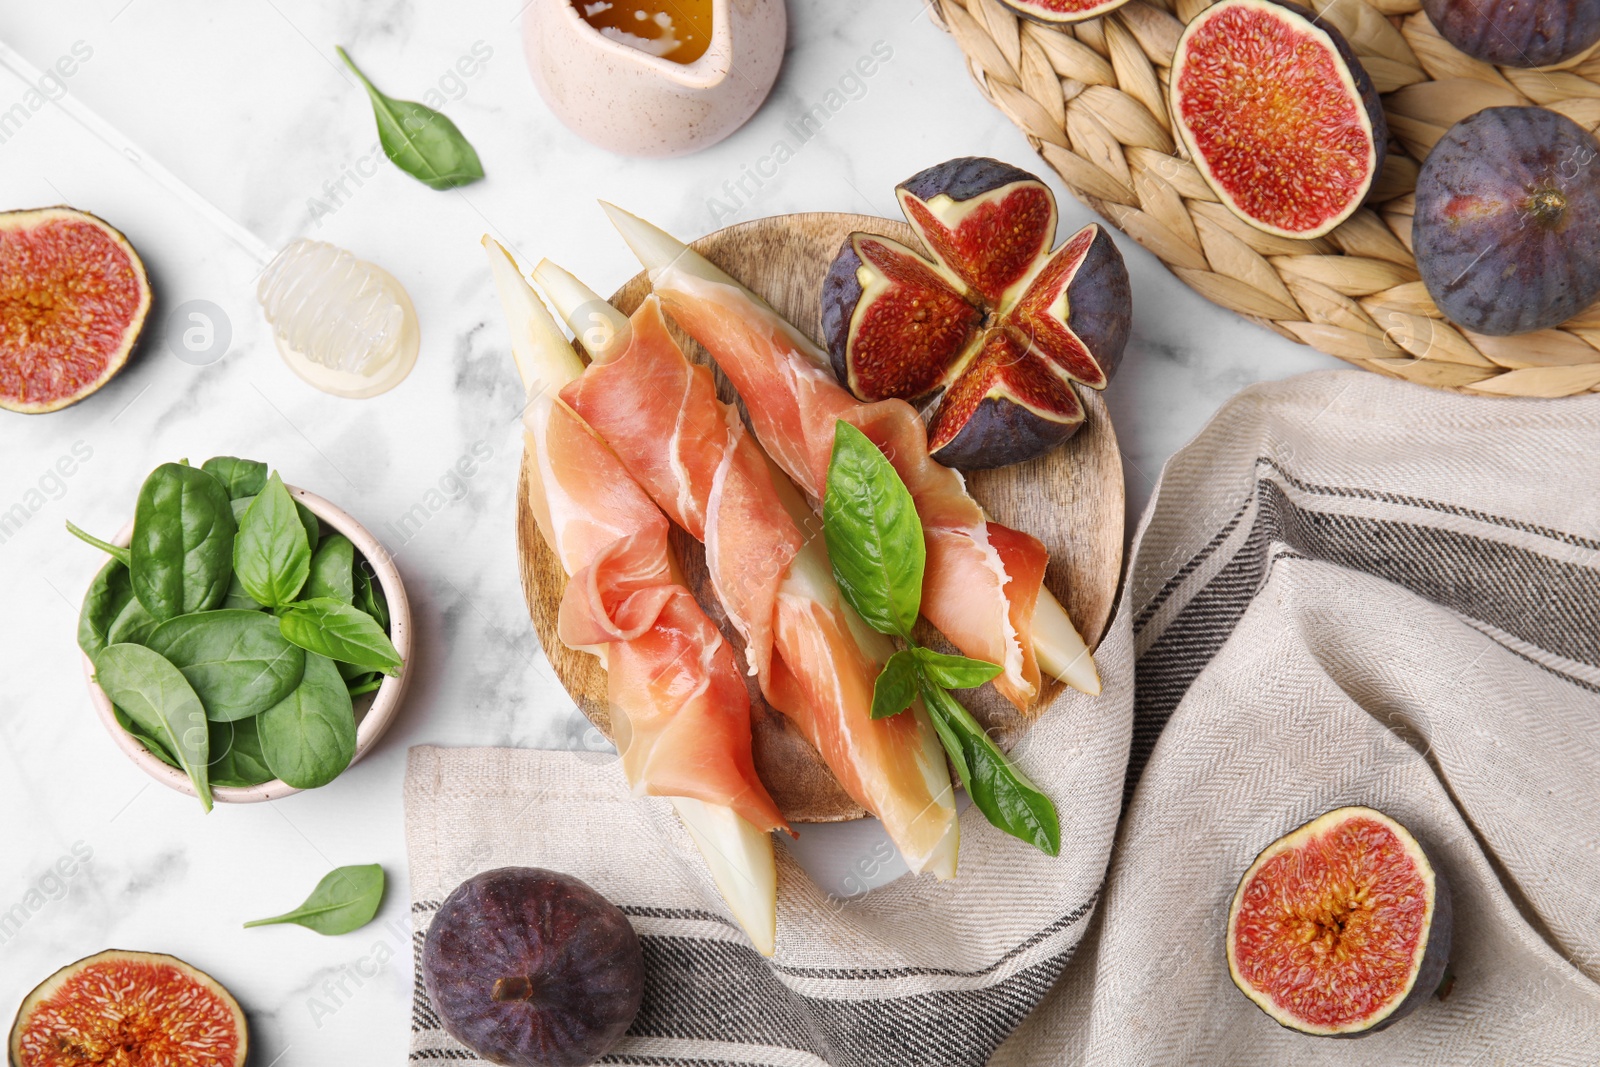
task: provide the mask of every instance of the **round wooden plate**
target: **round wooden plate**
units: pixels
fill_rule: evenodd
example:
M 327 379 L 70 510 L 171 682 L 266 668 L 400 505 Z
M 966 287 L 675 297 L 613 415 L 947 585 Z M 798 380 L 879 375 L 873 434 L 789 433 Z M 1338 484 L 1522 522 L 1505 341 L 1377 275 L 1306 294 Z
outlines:
M 1040 537 L 1052 554 L 1045 583 L 1062 602 L 1092 648 L 1097 644 L 1110 618 L 1121 572 L 1124 520 L 1123 474 L 1115 434 L 1099 394 L 1082 389 L 1087 423 L 1068 443 L 1034 462 L 968 476 L 971 492 L 995 520 Z M 916 246 L 910 227 L 900 222 L 853 214 L 809 213 L 759 219 L 725 228 L 692 243 L 695 249 L 755 291 L 812 338 L 820 336 L 820 291 L 823 278 L 844 237 L 857 230 L 874 232 Z M 565 648 L 556 635 L 557 611 L 567 578 L 539 531 L 528 503 L 529 455 L 525 452 L 518 493 L 517 535 L 523 587 L 535 629 L 555 673 L 584 714 L 607 736 L 611 735 L 605 673 L 594 656 Z M 859 818 L 866 813 L 842 791 L 813 748 L 782 715 L 766 704 L 751 680 L 755 763 L 759 772 L 785 815 L 793 822 L 826 822 Z M 702 547 L 675 527 L 673 541 L 690 588 L 737 648 L 740 643 L 710 591 Z M 1028 723 L 988 685 L 966 703 L 1007 747 Z M 612 296 L 611 303 L 630 315 L 650 290 L 642 272 Z M 695 362 L 711 365 L 705 351 L 674 326 L 675 335 Z M 737 403 L 736 394 L 713 365 L 723 400 Z M 1053 682 L 1043 696 L 1051 702 L 1062 688 Z M 931 645 L 939 640 L 931 631 L 921 636 Z

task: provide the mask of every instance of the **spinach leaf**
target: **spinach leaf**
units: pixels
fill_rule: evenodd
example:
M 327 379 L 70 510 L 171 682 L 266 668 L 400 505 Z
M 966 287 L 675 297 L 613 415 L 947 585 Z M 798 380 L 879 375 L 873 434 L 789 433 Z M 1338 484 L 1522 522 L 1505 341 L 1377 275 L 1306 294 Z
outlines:
M 880 719 L 893 716 L 905 710 L 917 697 L 920 681 L 915 650 L 896 651 L 887 662 L 875 682 L 871 710 L 871 718 Z
M 306 530 L 300 519 L 293 499 L 277 474 L 273 473 L 263 491 L 253 498 L 243 515 L 233 547 L 233 565 L 246 594 L 267 607 L 278 607 L 287 604 L 297 596 L 309 575 L 311 552 Z
M 1000 674 L 1002 669 L 999 665 L 990 662 L 936 652 L 930 649 L 919 647 L 914 650 L 918 664 L 925 678 L 933 684 L 948 689 L 963 689 L 979 687 Z
M 305 653 L 284 638 L 274 617 L 254 610 L 217 610 L 176 617 L 159 625 L 149 636 L 147 646 L 178 668 L 200 698 L 209 720 L 232 721 L 256 716 L 279 703 L 300 684 L 305 668 Z
M 123 563 L 114 559 L 107 562 L 97 574 L 85 595 L 80 613 L 78 629 L 78 643 L 83 652 L 91 656 L 110 643 L 108 635 L 113 623 L 130 601 L 134 601 L 128 569 Z
M 133 594 L 130 572 L 121 562 L 112 559 L 99 572 L 86 594 L 79 621 L 78 640 L 80 648 L 92 658 L 102 648 L 109 644 L 124 643 L 144 644 L 157 623 Z
M 451 120 L 442 114 L 418 103 L 390 98 L 375 88 L 342 48 L 336 48 L 339 56 L 362 83 L 371 100 L 382 145 L 387 156 L 402 170 L 431 188 L 441 191 L 482 179 L 484 172 L 477 153 Z
M 228 456 L 217 456 L 203 462 L 201 469 L 213 475 L 224 487 L 231 499 L 255 496 L 266 485 L 268 469 L 265 463 Z
M 209 737 L 205 713 L 199 698 L 178 669 L 154 651 L 139 645 L 123 643 L 107 645 L 94 657 L 96 681 L 115 705 L 122 709 L 143 735 L 158 739 L 188 775 L 206 811 L 211 811 L 212 803 L 208 777 Z
M 296 788 L 307 789 L 324 785 L 339 775 L 352 761 L 356 745 L 356 729 L 351 698 L 331 659 L 315 654 L 306 656 L 304 675 L 299 685 L 284 700 L 260 714 L 257 724 L 263 758 L 275 777 Z
M 136 506 L 129 564 L 134 592 L 149 614 L 158 621 L 214 607 L 225 595 L 231 575 L 235 526 L 226 491 L 216 479 L 202 470 L 178 463 L 165 463 L 153 470 L 142 485 Z
M 343 534 L 333 533 L 322 540 L 313 555 L 309 577 L 303 592 L 304 598 L 331 598 L 353 605 L 355 592 L 354 565 L 355 550 L 353 544 Z
M 275 924 L 294 923 L 324 935 L 337 935 L 347 933 L 366 925 L 375 916 L 382 899 L 384 887 L 384 875 L 380 864 L 339 867 L 324 877 L 306 900 L 296 909 L 279 916 L 247 922 L 245 928 Z
M 1052 802 L 1029 780 L 1016 769 L 964 707 L 942 688 L 928 684 L 922 694 L 937 725 L 942 719 L 945 729 L 939 731 L 943 740 L 947 732 L 956 738 L 963 759 L 957 768 L 964 786 L 975 803 L 993 825 L 1053 856 L 1060 852 L 1060 830 L 1058 816 Z
M 399 654 L 387 636 L 372 617 L 354 607 L 329 598 L 317 598 L 289 604 L 279 615 L 279 624 L 284 637 L 308 651 L 342 662 L 391 675 L 399 675 L 402 665 Z
M 228 609 L 260 611 L 265 608 L 245 592 L 236 572 L 232 577 L 228 591 L 218 609 Z
M 356 562 L 356 586 L 355 605 L 373 617 L 387 634 L 390 628 L 390 619 L 387 600 L 380 582 L 377 578 L 370 562 L 363 557 Z
M 78 527 L 68 520 L 66 526 L 69 532 L 82 541 L 111 555 L 115 561 L 127 566 L 131 565 L 131 552 L 129 548 L 115 545 L 97 538 Z
M 175 757 L 171 755 L 161 743 L 148 735 L 119 707 L 113 705 L 114 716 L 119 725 L 128 733 L 141 743 L 146 750 L 163 762 L 178 769 L 182 769 Z
M 926 552 L 921 524 L 912 497 L 886 457 L 859 429 L 841 419 L 837 422 L 823 508 L 825 542 L 841 593 L 862 618 L 878 632 L 909 639 L 919 611 Z
M 263 756 L 256 717 L 230 722 L 212 721 L 209 725 L 211 754 L 210 776 L 213 786 L 249 787 L 271 781 L 275 776 L 268 767 Z

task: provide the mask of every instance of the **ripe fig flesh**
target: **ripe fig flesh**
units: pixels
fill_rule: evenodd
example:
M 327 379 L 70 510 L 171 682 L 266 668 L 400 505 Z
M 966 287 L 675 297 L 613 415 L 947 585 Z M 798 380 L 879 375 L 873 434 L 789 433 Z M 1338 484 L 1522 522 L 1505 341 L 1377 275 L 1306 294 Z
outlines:
M 150 306 L 151 290 L 142 261 L 121 233 L 93 215 L 63 206 L 0 213 L 0 408 L 27 413 L 42 413 L 61 409 L 94 393 L 122 369 L 141 335 Z
M 1227 926 L 1227 960 L 1232 979 L 1241 991 L 1282 1026 L 1310 1035 L 1354 1037 L 1383 1028 L 1412 1011 L 1441 985 L 1451 947 L 1452 907 L 1447 883 L 1416 839 L 1399 822 L 1371 808 L 1345 807 L 1330 811 L 1274 842 L 1248 867 L 1234 895 Z
M 213 978 L 170 955 L 109 949 L 59 969 L 24 998 L 11 1031 L 8 1046 L 10 1067 L 75 1067 L 161 1064 L 165 1067 L 243 1067 L 249 1050 L 246 1020 L 236 1000 Z
M 1256 228 L 1284 237 L 1310 238 L 1326 234 L 1348 218 L 1360 205 L 1383 166 L 1388 130 L 1377 92 L 1351 47 L 1336 29 L 1302 6 L 1265 0 L 1222 0 L 1194 17 L 1179 38 L 1168 84 L 1175 129 L 1199 171 L 1227 208 Z
M 1051 190 L 1034 176 L 996 160 L 969 157 L 952 160 L 920 173 L 897 187 L 898 200 L 927 253 L 871 233 L 852 233 L 837 255 L 822 288 L 823 328 L 837 376 L 860 400 L 937 398 L 930 417 L 929 444 L 934 459 L 966 471 L 1003 466 L 1033 458 L 1069 439 L 1086 417 L 1076 387 L 1104 388 L 1116 369 L 1131 327 L 1131 288 L 1121 255 L 1104 227 L 1091 223 L 1052 252 L 1058 213 Z

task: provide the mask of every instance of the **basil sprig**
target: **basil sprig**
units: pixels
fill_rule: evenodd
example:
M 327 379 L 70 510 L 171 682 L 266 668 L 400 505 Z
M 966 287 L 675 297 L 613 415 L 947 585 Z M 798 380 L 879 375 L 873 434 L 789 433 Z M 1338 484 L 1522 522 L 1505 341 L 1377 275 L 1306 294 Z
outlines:
M 1016 769 L 948 689 L 977 687 L 1000 673 L 999 665 L 922 648 L 913 639 L 912 630 L 919 612 L 926 553 L 923 532 L 911 495 L 888 459 L 859 429 L 840 419 L 836 427 L 823 507 L 823 532 L 837 582 L 846 600 L 874 630 L 903 640 L 907 647 L 890 657 L 874 686 L 872 717 L 878 719 L 903 712 L 920 695 L 951 762 L 969 795 L 992 824 L 1053 856 L 1060 850 L 1059 820 L 1051 800 Z
M 443 190 L 470 183 L 485 177 L 477 152 L 448 117 L 419 103 L 391 98 L 376 88 L 342 48 L 336 48 L 340 57 L 361 82 L 371 99 L 382 146 L 386 154 L 400 169 L 433 189 Z

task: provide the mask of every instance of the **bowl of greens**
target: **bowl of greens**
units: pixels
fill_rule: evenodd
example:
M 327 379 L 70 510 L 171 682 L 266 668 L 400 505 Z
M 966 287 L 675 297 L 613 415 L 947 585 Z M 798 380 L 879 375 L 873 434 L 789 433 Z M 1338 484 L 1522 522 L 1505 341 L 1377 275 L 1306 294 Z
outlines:
M 164 463 L 149 474 L 140 490 L 133 520 L 109 542 L 67 525 L 73 534 L 111 556 L 86 592 L 77 629 L 92 701 L 112 738 L 135 763 L 163 784 L 199 798 L 203 805 L 268 801 L 329 783 L 372 747 L 391 723 L 404 693 L 410 650 L 410 607 L 398 572 L 385 548 L 348 514 L 318 495 L 286 485 L 265 463 L 223 456 L 201 464 Z

